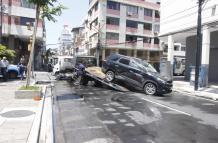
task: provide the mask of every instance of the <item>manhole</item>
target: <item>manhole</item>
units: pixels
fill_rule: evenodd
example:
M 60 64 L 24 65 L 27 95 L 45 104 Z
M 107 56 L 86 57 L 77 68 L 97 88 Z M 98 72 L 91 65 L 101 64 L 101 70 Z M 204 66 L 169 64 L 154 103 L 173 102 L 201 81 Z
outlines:
M 29 116 L 35 113 L 33 111 L 25 110 L 12 110 L 14 111 L 10 111 L 0 114 L 2 117 L 9 118 L 16 118 Z

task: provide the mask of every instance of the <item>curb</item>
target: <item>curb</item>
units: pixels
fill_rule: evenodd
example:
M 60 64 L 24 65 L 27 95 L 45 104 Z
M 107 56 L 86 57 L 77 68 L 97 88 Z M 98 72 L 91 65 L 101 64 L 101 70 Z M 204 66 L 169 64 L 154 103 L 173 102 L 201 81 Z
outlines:
M 44 105 L 45 99 L 45 95 L 47 87 L 48 86 L 43 86 L 43 90 L 42 91 L 43 97 L 39 104 L 39 109 L 36 114 L 31 128 L 27 141 L 27 143 L 38 143 L 39 139 L 40 129 L 41 124 L 42 116 Z
M 196 91 L 188 91 L 180 89 L 175 89 L 174 87 L 173 91 L 175 91 L 181 93 L 187 94 L 197 97 L 204 99 L 205 99 L 217 102 L 218 98 L 216 97 L 211 97 L 200 95 L 202 93 L 199 91 L 194 92 Z M 205 94 L 207 94 L 206 92 Z

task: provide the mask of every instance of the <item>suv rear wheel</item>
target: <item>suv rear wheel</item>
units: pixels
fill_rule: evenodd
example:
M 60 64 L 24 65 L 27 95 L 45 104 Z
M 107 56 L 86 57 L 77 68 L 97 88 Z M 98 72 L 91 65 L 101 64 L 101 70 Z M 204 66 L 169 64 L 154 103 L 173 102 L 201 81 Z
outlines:
M 115 76 L 115 73 L 113 71 L 109 70 L 106 72 L 106 80 L 110 82 L 114 80 Z
M 155 95 L 157 92 L 157 88 L 155 84 L 150 82 L 148 83 L 146 83 L 144 87 L 144 91 L 146 95 Z

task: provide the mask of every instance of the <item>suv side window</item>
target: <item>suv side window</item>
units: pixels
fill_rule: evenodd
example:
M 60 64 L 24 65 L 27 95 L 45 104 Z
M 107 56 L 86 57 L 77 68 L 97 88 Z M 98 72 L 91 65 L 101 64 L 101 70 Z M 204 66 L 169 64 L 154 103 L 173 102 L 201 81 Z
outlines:
M 136 69 L 140 69 L 140 66 L 139 68 L 138 64 L 133 61 L 131 61 L 130 64 L 130 66 Z
M 130 64 L 130 60 L 122 58 L 119 60 L 119 63 L 126 65 L 129 65 Z

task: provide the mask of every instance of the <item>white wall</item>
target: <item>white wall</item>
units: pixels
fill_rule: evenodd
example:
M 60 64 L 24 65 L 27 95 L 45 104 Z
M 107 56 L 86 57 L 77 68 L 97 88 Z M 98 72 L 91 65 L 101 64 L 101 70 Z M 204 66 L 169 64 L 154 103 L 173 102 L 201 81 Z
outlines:
M 179 31 L 191 28 L 196 27 L 197 23 L 197 13 L 198 8 L 197 3 L 198 0 L 162 0 L 161 3 L 161 7 L 160 32 L 160 36 L 175 32 L 179 32 Z M 210 23 L 218 20 L 218 0 L 209 0 L 204 7 L 202 14 L 202 22 L 203 24 L 208 23 Z M 216 9 L 214 15 L 212 13 L 214 6 L 216 6 Z

